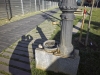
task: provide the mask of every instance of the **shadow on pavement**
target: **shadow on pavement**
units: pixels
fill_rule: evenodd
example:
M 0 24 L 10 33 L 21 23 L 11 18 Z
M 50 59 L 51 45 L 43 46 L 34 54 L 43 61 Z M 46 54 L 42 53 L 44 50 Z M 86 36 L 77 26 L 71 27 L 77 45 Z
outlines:
M 27 36 L 23 35 L 21 39 L 21 41 L 19 41 L 12 54 L 9 62 L 9 72 L 13 75 L 31 75 L 30 61 L 29 57 L 30 59 L 28 48 L 29 43 L 33 40 L 32 36 L 28 35 Z
M 42 11 L 40 12 L 44 13 L 42 16 L 49 21 L 53 21 L 52 22 L 56 20 L 60 20 L 60 19 L 47 13 Z M 55 13 L 56 13 L 56 12 L 55 11 Z
M 35 60 L 35 49 L 39 47 L 38 46 L 39 44 L 43 45 L 43 42 L 47 40 L 46 36 L 44 34 L 41 28 L 37 26 L 36 28 L 38 32 L 36 33 L 40 33 L 39 34 L 41 38 L 40 39 L 36 39 L 32 45 L 33 52 L 34 58 Z M 35 46 L 35 47 L 34 48 L 34 46 Z

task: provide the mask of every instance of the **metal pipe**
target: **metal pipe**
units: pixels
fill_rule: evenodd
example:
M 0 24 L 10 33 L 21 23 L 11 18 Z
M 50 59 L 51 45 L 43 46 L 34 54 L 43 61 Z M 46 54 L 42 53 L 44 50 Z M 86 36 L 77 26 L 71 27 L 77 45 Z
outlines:
M 62 12 L 61 16 L 60 14 L 61 20 L 61 30 L 60 45 L 60 50 L 61 56 L 66 57 L 70 57 L 73 51 L 72 38 L 72 31 L 73 27 L 74 13 L 77 9 L 77 5 L 76 0 L 60 0 L 58 6 L 59 4 L 59 7 Z

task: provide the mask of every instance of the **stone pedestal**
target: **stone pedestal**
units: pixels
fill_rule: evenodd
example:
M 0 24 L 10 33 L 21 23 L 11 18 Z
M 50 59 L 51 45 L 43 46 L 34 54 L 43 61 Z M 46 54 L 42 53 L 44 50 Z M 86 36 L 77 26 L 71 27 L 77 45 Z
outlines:
M 48 53 L 46 52 L 42 49 L 37 48 L 35 51 L 36 66 L 37 69 L 45 70 L 46 71 L 50 71 L 63 73 L 71 75 L 76 75 L 77 73 L 77 71 L 79 63 L 80 58 L 79 55 L 79 51 L 77 50 L 75 50 L 75 54 L 74 58 L 63 58 L 60 56 L 56 56 L 51 53 Z

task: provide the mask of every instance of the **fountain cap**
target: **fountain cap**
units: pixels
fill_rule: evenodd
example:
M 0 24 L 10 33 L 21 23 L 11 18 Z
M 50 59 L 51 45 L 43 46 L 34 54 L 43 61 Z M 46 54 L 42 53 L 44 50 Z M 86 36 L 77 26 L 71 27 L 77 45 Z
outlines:
M 78 7 L 77 4 L 76 0 L 59 0 L 59 1 L 58 5 L 61 11 L 76 11 Z

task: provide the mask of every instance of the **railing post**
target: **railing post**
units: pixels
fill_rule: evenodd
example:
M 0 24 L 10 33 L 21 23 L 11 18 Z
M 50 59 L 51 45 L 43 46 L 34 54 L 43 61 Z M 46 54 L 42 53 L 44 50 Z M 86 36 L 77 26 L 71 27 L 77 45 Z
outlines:
M 24 16 L 24 11 L 23 4 L 23 0 L 21 0 L 21 3 L 22 13 Z

